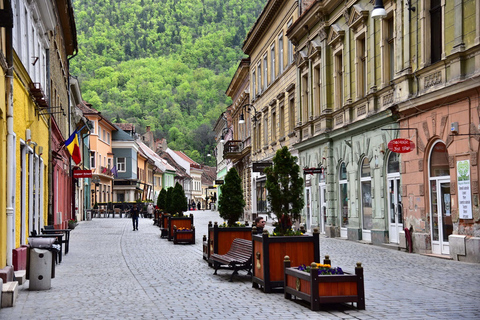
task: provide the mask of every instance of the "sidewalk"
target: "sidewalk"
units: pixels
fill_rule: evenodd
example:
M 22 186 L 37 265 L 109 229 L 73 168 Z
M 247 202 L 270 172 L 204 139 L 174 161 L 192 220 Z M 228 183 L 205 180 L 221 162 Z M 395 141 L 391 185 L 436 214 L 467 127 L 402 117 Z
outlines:
M 81 222 L 71 234 L 70 251 L 56 268 L 56 278 L 52 279 L 52 289 L 44 291 L 28 291 L 28 282 L 20 287 L 16 307 L 0 309 L 0 319 L 383 319 L 477 319 L 480 312 L 480 266 L 418 255 L 342 240 L 321 237 L 321 257 L 328 253 L 334 266 L 340 266 L 348 271 L 353 269 L 357 260 L 363 263 L 365 275 L 366 310 L 360 311 L 346 307 L 338 309 L 329 308 L 315 313 L 297 302 L 285 300 L 282 294 L 266 294 L 252 287 L 249 277 L 243 271 L 232 283 L 228 281 L 231 272 L 219 269 L 219 275 L 213 275 L 214 270 L 202 259 L 202 236 L 207 233 L 208 221 L 223 223 L 217 212 L 207 211 L 188 211 L 193 214 L 196 231 L 196 245 L 175 245 L 170 241 L 160 238 L 160 231 L 150 219 L 139 219 L 139 231 L 132 231 L 130 218 L 96 218 L 91 221 Z

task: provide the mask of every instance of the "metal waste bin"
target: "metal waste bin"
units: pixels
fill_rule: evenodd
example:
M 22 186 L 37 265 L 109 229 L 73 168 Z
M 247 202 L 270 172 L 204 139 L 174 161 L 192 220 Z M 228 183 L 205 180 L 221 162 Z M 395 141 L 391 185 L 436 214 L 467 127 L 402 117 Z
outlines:
M 29 290 L 47 290 L 51 288 L 51 280 L 55 275 L 55 257 L 56 255 L 54 246 L 55 238 L 29 238 L 29 242 L 30 246 L 28 254 L 27 274 L 27 278 L 29 281 Z

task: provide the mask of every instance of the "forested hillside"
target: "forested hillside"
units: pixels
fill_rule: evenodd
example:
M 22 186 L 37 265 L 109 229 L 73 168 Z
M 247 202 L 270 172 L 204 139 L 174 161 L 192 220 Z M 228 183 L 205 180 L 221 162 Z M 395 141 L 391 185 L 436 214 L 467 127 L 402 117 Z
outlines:
M 157 138 L 166 137 L 170 148 L 184 151 L 194 159 L 202 162 L 206 153 L 211 152 L 213 145 L 212 125 L 230 102 L 225 95 L 225 91 L 240 60 L 244 56 L 241 50 L 243 40 L 263 8 L 265 0 L 73 0 L 79 44 L 79 53 L 72 61 L 72 74 L 79 77 L 84 99 L 113 121 L 135 123 L 140 134 L 149 124 Z

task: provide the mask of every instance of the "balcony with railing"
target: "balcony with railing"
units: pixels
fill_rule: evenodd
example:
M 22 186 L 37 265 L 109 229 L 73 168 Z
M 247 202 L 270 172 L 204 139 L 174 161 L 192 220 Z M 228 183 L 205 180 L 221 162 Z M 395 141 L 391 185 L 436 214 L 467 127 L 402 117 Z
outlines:
M 250 153 L 251 146 L 249 144 L 247 145 L 244 141 L 238 140 L 230 140 L 225 143 L 224 148 L 223 155 L 224 159 L 238 160 L 246 156 L 246 155 Z

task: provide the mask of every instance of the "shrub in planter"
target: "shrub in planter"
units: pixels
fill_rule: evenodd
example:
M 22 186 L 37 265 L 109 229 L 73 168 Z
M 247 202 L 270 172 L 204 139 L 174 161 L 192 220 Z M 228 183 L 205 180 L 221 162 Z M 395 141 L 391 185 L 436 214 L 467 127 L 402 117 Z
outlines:
M 220 217 L 226 221 L 228 226 L 235 226 L 237 221 L 239 220 L 243 213 L 243 209 L 245 206 L 245 201 L 243 198 L 243 192 L 241 184 L 241 180 L 236 169 L 232 167 L 227 173 L 224 180 L 224 184 L 220 187 L 221 193 L 218 204 L 218 209 Z
M 290 299 L 294 296 L 303 300 L 307 301 L 310 305 L 311 310 L 320 310 L 320 304 L 353 302 L 356 303 L 358 309 L 365 310 L 365 304 L 364 283 L 363 270 L 361 263 L 357 263 L 354 274 L 345 273 L 341 268 L 332 268 L 330 260 L 327 255 L 323 264 L 312 262 L 310 266 L 301 265 L 297 267 L 291 267 L 291 262 L 289 257 L 285 255 L 284 262 L 285 277 L 284 298 Z

